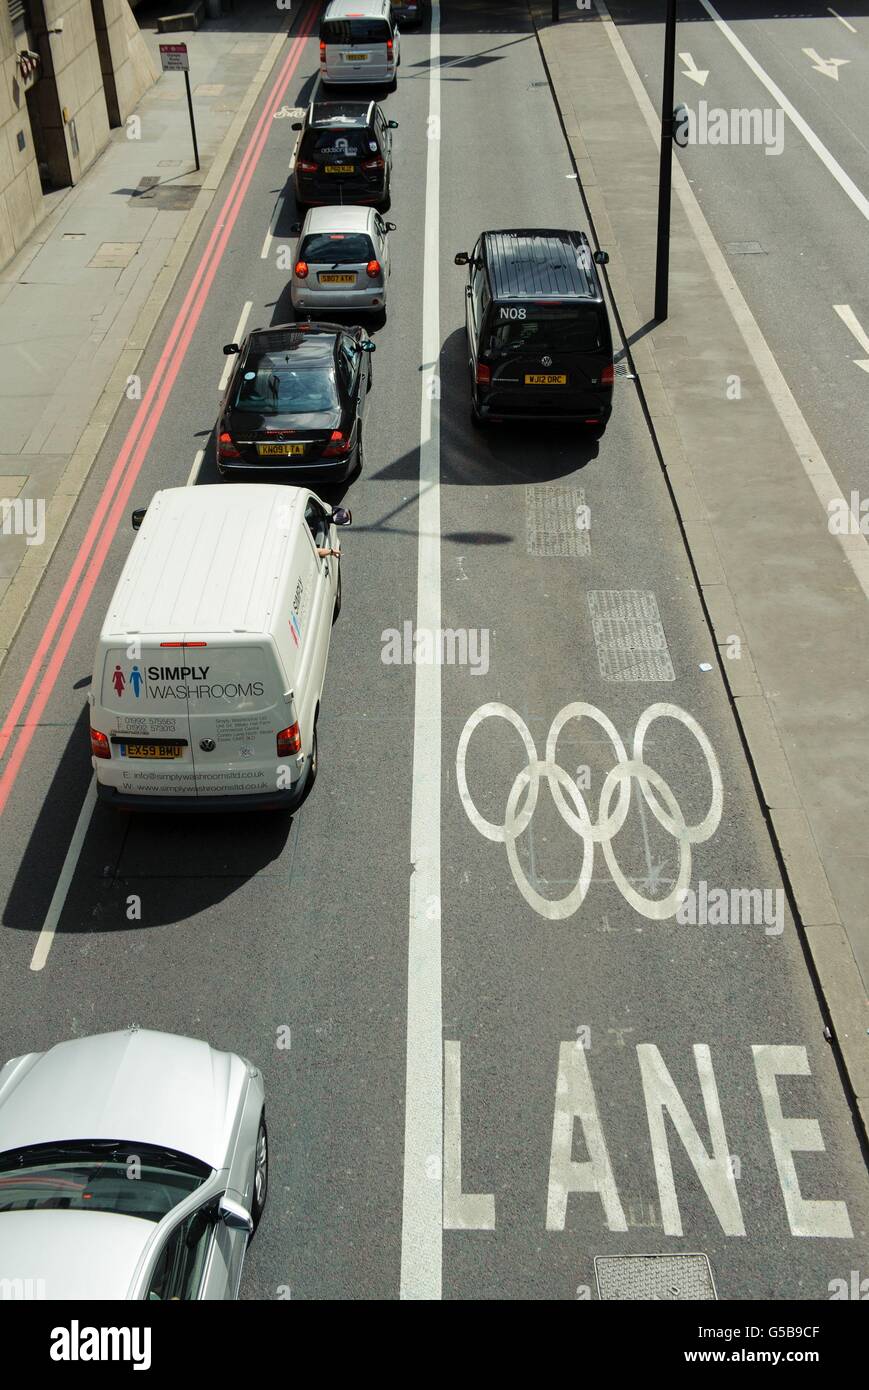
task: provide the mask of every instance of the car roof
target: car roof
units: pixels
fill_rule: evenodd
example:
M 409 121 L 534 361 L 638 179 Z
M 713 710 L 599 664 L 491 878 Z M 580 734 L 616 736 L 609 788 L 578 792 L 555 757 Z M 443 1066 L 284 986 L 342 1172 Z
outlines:
M 323 20 L 352 17 L 367 18 L 375 18 L 388 17 L 390 7 L 389 0 L 330 0 L 322 15 Z
M 593 266 L 583 267 L 577 254 L 581 247 L 590 252 L 587 238 L 582 232 L 556 229 L 513 229 L 483 232 L 483 255 L 490 272 L 492 293 L 495 300 L 556 295 L 560 298 L 574 298 L 601 301 L 601 293 Z
M 64 1041 L 43 1052 L 12 1060 L 0 1072 L 0 1152 L 63 1141 L 113 1139 L 165 1147 L 191 1156 L 216 1169 L 224 1167 L 247 1065 L 232 1053 L 216 1051 L 207 1042 L 155 1031 L 133 1028 Z M 210 488 L 171 489 L 168 493 L 230 491 L 236 498 L 240 489 Z
M 353 205 L 316 207 L 309 210 L 302 230 L 305 235 L 313 233 L 357 231 L 367 233 L 375 216 L 374 210 L 369 207 Z
M 368 126 L 373 118 L 373 109 L 376 103 L 372 100 L 367 102 L 361 101 L 334 101 L 312 102 L 309 109 L 308 122 L 309 126 L 315 128 L 328 128 L 334 125 L 351 128 Z
M 288 540 L 296 532 L 309 496 L 307 489 L 263 483 L 217 484 L 163 489 L 153 497 L 112 599 L 102 629 L 102 641 L 130 641 L 129 633 L 154 634 L 164 637 L 201 633 L 262 634 L 270 629 L 277 585 Z
M 0 1212 L 0 1281 L 21 1281 L 25 1286 L 24 1296 L 56 1300 L 118 1300 L 127 1296 L 144 1251 L 156 1229 L 156 1223 L 130 1215 L 78 1209 L 35 1209 L 19 1211 Z M 26 1286 L 32 1279 L 36 1292 L 27 1294 Z

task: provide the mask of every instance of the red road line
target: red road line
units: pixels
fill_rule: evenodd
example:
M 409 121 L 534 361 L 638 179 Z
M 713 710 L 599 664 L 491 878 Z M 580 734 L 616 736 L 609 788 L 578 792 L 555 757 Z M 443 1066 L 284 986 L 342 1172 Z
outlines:
M 0 815 L 4 810 L 22 762 L 56 681 L 116 532 L 119 521 L 173 387 L 268 136 L 274 106 L 280 102 L 297 67 L 305 41 L 312 28 L 316 10 L 312 7 L 293 43 L 246 148 L 242 161 L 167 339 L 149 385 L 101 495 L 94 516 L 0 734 L 0 757 L 10 740 L 76 587 L 92 549 L 93 554 L 56 648 L 52 654 L 0 782 Z

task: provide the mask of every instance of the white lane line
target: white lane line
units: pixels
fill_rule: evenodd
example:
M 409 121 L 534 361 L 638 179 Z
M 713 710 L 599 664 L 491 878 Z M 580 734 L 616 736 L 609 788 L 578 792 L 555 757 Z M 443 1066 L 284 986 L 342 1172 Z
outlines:
M 442 1295 L 443 1184 L 443 1041 L 441 947 L 441 684 L 439 664 L 417 664 L 415 678 L 413 769 L 410 848 L 411 867 L 409 909 L 406 1085 L 400 1298 L 438 1301 Z M 440 391 L 432 389 L 440 355 L 439 292 L 440 140 L 427 140 L 422 322 L 422 362 L 426 365 L 421 382 L 417 629 L 441 630 Z M 438 0 L 431 0 L 428 128 L 440 128 L 440 17 Z
M 204 455 L 204 449 L 198 449 L 195 454 L 194 461 L 187 479 L 186 486 L 192 486 L 196 483 Z
M 850 305 L 834 305 L 834 310 L 852 334 L 864 352 L 869 353 L 869 337 L 857 318 Z M 851 359 L 856 365 L 865 371 L 869 372 L 869 360 Z
M 268 231 L 265 237 L 261 253 L 261 259 L 266 259 L 270 252 L 272 242 L 281 213 L 283 209 L 285 198 L 282 194 L 277 200 Z
M 828 7 L 829 13 L 839 20 L 851 33 L 856 34 L 858 31 L 845 19 L 832 8 Z
M 74 830 L 66 856 L 30 964 L 31 971 L 40 971 L 45 966 L 78 862 L 84 841 L 97 800 L 96 779 L 93 775 Z
M 232 342 L 240 344 L 248 318 L 252 308 L 252 301 L 247 301 L 242 310 Z M 223 392 L 227 387 L 235 360 L 235 356 L 228 356 L 222 372 L 219 384 L 219 391 Z
M 296 140 L 288 166 L 288 170 L 291 174 L 294 171 L 301 135 L 299 134 Z
M 718 245 L 678 159 L 674 161 L 673 185 L 711 271 L 728 306 L 776 410 L 825 512 L 827 525 L 833 511 L 846 515 L 849 506 L 772 353 Z M 656 149 L 660 149 L 660 120 L 603 0 L 594 0 L 603 24 L 652 136 Z M 869 540 L 861 534 L 836 534 L 836 538 L 865 596 L 869 600 Z
M 858 210 L 869 221 L 869 199 L 861 191 L 785 95 L 719 14 L 708 0 L 698 0 L 723 34 L 784 111 Z

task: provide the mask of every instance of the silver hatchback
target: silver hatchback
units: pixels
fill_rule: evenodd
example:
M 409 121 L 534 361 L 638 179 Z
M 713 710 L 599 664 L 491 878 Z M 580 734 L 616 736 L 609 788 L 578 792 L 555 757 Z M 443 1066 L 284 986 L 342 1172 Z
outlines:
M 80 1038 L 11 1060 L 0 1071 L 0 1284 L 6 1296 L 58 1300 L 205 1300 L 237 1298 L 245 1250 L 267 1200 L 268 1152 L 262 1073 L 241 1057 L 180 1036 L 132 1028 L 126 1031 Z
M 332 311 L 348 311 L 385 316 L 390 265 L 388 238 L 396 224 L 384 220 L 378 212 L 369 207 L 344 205 L 313 208 L 308 211 L 303 224 L 296 224 L 293 229 L 299 236 L 291 283 L 291 302 L 297 315 L 329 318 Z

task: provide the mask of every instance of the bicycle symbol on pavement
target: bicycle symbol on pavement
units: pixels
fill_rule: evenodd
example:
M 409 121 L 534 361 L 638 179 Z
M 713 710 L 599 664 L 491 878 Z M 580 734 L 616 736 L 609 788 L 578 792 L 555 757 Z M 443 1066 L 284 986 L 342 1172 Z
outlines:
M 504 844 L 514 880 L 526 901 L 538 914 L 550 920 L 562 920 L 574 914 L 584 901 L 592 876 L 595 847 L 599 843 L 614 883 L 628 903 L 649 920 L 663 920 L 675 915 L 691 878 L 691 846 L 708 841 L 719 825 L 723 804 L 723 786 L 718 762 L 710 741 L 692 715 L 670 703 L 651 704 L 637 720 L 631 758 L 613 722 L 595 706 L 581 701 L 568 704 L 555 717 L 547 734 L 545 758 L 539 760 L 533 738 L 523 719 L 511 707 L 499 702 L 485 703 L 469 717 L 460 736 L 456 758 L 457 783 L 463 806 L 472 824 L 486 839 Z M 564 822 L 583 840 L 582 862 L 577 883 L 563 899 L 551 900 L 535 891 L 519 861 L 517 842 L 532 821 L 543 776 Z M 635 889 L 618 864 L 612 842 L 624 824 L 629 811 L 633 779 L 655 819 L 678 843 L 679 871 L 671 892 L 659 899 L 645 897 Z M 518 772 L 507 798 L 504 823 L 499 825 L 485 819 L 476 808 L 468 787 L 465 764 L 469 742 L 476 728 L 489 718 L 504 718 L 521 736 L 527 755 L 527 766 Z M 644 741 L 652 723 L 665 718 L 677 720 L 695 736 L 708 765 L 712 791 L 708 813 L 696 825 L 688 825 L 673 791 L 663 777 L 643 760 Z M 558 737 L 567 722 L 585 718 L 593 720 L 610 739 L 618 761 L 605 778 L 600 792 L 597 821 L 593 821 L 580 787 L 556 761 Z M 617 793 L 615 810 L 610 809 Z

